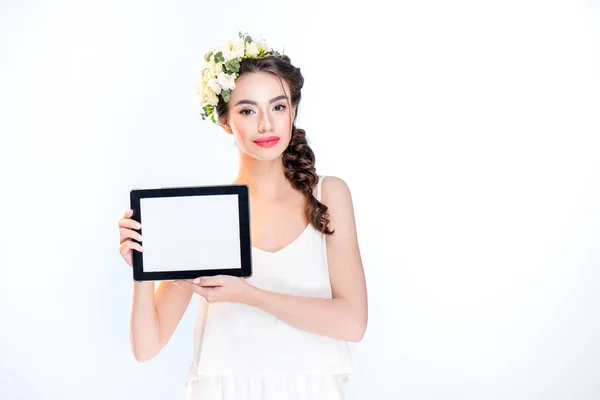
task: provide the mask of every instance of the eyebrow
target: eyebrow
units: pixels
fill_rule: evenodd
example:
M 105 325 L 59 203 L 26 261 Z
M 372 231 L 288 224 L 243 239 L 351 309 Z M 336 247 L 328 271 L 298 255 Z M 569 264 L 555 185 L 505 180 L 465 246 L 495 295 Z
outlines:
M 258 105 L 258 103 L 254 101 L 248 100 L 240 100 L 234 105 L 237 106 L 243 104 Z M 270 100 L 270 103 L 276 102 L 276 101 L 284 99 L 288 100 L 287 96 L 283 95 L 282 95 L 275 97 Z

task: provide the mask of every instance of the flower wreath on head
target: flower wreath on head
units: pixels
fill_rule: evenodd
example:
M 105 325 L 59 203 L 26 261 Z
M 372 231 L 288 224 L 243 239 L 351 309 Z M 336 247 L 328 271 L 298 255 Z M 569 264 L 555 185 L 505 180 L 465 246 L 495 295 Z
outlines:
M 230 40 L 207 53 L 204 57 L 206 63 L 201 74 L 201 79 L 197 89 L 197 98 L 203 109 L 201 113 L 202 119 L 210 118 L 213 123 L 217 123 L 215 116 L 216 107 L 221 100 L 227 103 L 230 99 L 231 90 L 235 89 L 235 80 L 239 75 L 240 64 L 243 59 L 250 58 L 262 58 L 272 56 L 279 56 L 280 53 L 268 48 L 265 40 L 253 38 L 247 34 L 238 33 L 240 40 L 235 41 Z

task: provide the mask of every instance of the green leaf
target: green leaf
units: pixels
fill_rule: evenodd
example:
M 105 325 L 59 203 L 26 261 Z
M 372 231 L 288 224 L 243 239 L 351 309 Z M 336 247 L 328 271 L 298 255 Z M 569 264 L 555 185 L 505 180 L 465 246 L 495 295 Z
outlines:
M 238 58 L 235 58 L 225 63 L 225 65 L 229 73 L 235 73 L 239 72 L 240 66 L 240 62 Z
M 221 93 L 222 99 L 223 97 L 224 102 L 229 102 L 230 98 L 230 90 L 223 90 Z
M 212 56 L 213 52 L 211 51 L 207 53 L 206 54 L 204 57 L 205 61 L 208 62 L 210 61 L 210 57 Z

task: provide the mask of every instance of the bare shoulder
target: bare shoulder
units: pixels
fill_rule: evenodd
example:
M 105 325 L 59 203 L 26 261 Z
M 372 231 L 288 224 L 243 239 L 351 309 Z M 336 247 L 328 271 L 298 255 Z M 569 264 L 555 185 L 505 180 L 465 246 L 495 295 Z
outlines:
M 334 229 L 342 224 L 343 224 L 345 228 L 354 228 L 354 213 L 351 194 L 349 186 L 342 178 L 335 176 L 327 176 L 323 179 L 321 188 L 322 192 L 321 202 L 327 206 L 330 219 L 330 228 Z
M 351 195 L 350 190 L 348 185 L 342 178 L 335 176 L 327 176 L 323 178 L 322 185 L 322 197 L 323 203 L 327 205 L 328 200 L 334 203 L 344 199 L 351 200 Z

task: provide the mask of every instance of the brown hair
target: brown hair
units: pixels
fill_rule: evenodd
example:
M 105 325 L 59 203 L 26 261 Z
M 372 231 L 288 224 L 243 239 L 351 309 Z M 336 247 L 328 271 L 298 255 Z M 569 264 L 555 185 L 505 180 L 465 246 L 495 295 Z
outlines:
M 329 227 L 329 219 L 328 208 L 314 197 L 312 191 L 313 186 L 319 182 L 315 167 L 315 156 L 307 141 L 305 131 L 294 126 L 297 111 L 292 126 L 292 131 L 290 143 L 282 155 L 282 159 L 285 175 L 295 189 L 303 193 L 306 197 L 307 203 L 305 212 L 311 224 L 322 233 L 329 234 L 335 233 Z M 292 65 L 289 57 L 285 55 L 273 55 L 268 57 L 258 59 L 248 58 L 243 60 L 240 64 L 239 75 L 246 73 L 266 72 L 285 80 L 289 85 L 291 93 L 290 97 L 292 108 L 298 109 L 301 98 L 301 92 L 304 82 L 300 69 Z M 216 109 L 219 120 L 227 118 L 229 110 L 228 104 L 220 99 Z

